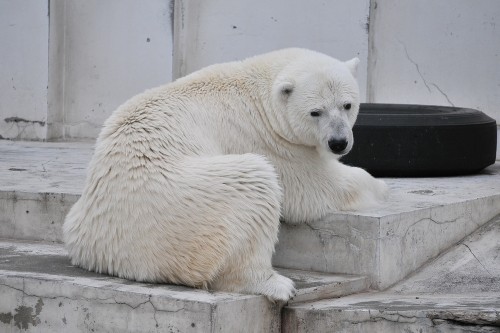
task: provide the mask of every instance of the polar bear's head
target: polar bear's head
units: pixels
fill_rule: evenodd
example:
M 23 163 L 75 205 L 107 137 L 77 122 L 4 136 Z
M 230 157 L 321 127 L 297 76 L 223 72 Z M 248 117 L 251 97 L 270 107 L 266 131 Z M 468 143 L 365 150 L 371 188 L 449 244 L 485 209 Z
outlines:
M 278 113 L 277 117 L 282 125 L 281 130 L 286 139 L 298 144 L 313 146 L 322 151 L 327 151 L 336 155 L 345 155 L 351 150 L 353 143 L 352 128 L 356 120 L 359 109 L 359 89 L 355 78 L 359 59 L 355 58 L 346 62 L 342 62 L 322 54 L 315 52 L 291 61 L 280 73 L 274 83 L 273 89 L 274 111 Z

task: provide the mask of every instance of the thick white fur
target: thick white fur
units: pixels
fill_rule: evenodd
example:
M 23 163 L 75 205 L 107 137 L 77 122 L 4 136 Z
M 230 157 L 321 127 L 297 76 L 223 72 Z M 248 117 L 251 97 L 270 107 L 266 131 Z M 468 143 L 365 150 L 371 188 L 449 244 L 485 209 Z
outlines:
M 301 49 L 286 49 L 236 62 L 211 66 L 171 83 L 136 96 L 118 108 L 106 122 L 97 142 L 83 194 L 68 214 L 64 226 L 64 237 L 73 264 L 95 271 L 139 281 L 175 283 L 218 290 L 263 294 L 274 300 L 288 300 L 294 292 L 293 282 L 272 270 L 271 259 L 278 233 L 280 216 L 290 224 L 318 219 L 333 211 L 356 208 L 373 204 L 384 197 L 387 189 L 384 183 L 373 178 L 363 170 L 342 165 L 328 147 L 328 140 L 333 137 L 345 137 L 352 148 L 352 130 L 359 108 L 358 89 L 355 77 L 357 58 L 344 63 L 319 53 Z M 313 109 L 323 110 L 321 117 L 310 117 Z M 343 110 L 345 103 L 351 103 L 351 110 Z

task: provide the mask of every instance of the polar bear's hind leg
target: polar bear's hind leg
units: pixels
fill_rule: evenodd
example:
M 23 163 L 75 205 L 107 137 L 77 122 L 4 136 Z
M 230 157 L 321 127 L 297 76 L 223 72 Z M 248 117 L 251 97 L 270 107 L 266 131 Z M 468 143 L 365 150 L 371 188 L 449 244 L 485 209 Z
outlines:
M 192 158 L 188 159 L 183 170 L 195 180 L 199 189 L 207 187 L 199 197 L 200 202 L 210 208 L 210 212 L 220 215 L 226 223 L 225 228 L 228 233 L 229 242 L 227 251 L 230 255 L 223 264 L 217 277 L 208 284 L 211 289 L 236 292 L 262 294 L 273 300 L 288 300 L 294 292 L 293 282 L 287 278 L 280 275 L 273 270 L 271 260 L 278 234 L 280 213 L 281 189 L 278 183 L 277 175 L 272 165 L 263 156 L 252 154 L 226 155 L 212 157 Z

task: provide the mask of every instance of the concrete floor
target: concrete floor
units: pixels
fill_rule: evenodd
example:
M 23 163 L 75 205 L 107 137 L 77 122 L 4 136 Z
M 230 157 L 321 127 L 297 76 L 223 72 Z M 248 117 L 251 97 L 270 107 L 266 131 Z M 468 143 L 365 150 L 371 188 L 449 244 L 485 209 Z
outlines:
M 380 207 L 358 212 L 338 212 L 321 221 L 301 226 L 283 224 L 276 257 L 280 262 L 299 265 L 301 269 L 319 271 L 350 270 L 350 274 L 360 274 L 362 283 L 351 290 L 359 292 L 368 285 L 383 289 L 394 282 L 401 281 L 385 291 L 364 293 L 345 297 L 290 304 L 282 311 L 283 332 L 500 332 L 500 220 L 497 216 L 500 212 L 500 164 L 496 163 L 477 175 L 445 178 L 414 178 L 386 179 L 392 191 L 389 200 Z M 198 292 L 177 286 L 162 296 L 166 312 L 158 311 L 160 305 L 148 301 L 148 289 L 84 273 L 70 266 L 60 245 L 23 242 L 13 247 L 25 249 L 12 254 L 12 246 L 2 247 L 0 269 L 5 303 L 0 302 L 0 322 L 11 314 L 8 331 L 17 332 L 13 316 L 31 307 L 32 313 L 25 318 L 28 326 L 42 317 L 35 311 L 41 298 L 45 309 L 53 308 L 43 317 L 58 331 L 67 331 L 69 322 L 81 328 L 114 327 L 127 330 L 150 320 L 161 326 L 152 326 L 151 331 L 160 331 L 176 320 L 179 325 L 196 324 L 190 331 L 239 328 L 238 323 L 252 324 L 251 316 L 261 316 L 266 330 L 279 331 L 279 313 L 262 298 L 219 295 L 204 295 L 202 304 L 196 305 Z M 85 180 L 86 168 L 93 152 L 93 143 L 51 143 L 0 141 L 0 237 L 9 238 L 3 245 L 25 240 L 61 242 L 61 226 L 68 210 L 79 197 Z M 130 318 L 130 327 L 106 326 L 106 316 L 117 320 L 125 307 Z M 64 310 L 69 314 L 64 319 L 53 317 L 59 306 L 58 298 L 69 300 Z M 82 307 L 93 308 L 94 322 L 87 321 L 79 312 Z M 172 309 L 180 302 L 191 310 L 172 318 Z M 28 268 L 22 259 L 32 256 L 41 272 Z M 125 297 L 127 301 L 109 302 L 116 297 Z M 111 298 L 100 298 L 102 291 Z M 220 312 L 213 310 L 221 303 Z

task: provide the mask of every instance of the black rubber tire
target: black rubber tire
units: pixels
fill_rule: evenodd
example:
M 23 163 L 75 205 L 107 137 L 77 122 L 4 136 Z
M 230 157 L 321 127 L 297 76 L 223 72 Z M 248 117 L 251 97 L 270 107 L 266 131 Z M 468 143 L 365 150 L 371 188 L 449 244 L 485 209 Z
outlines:
M 453 107 L 413 105 L 391 104 L 361 104 L 360 111 L 356 124 L 353 129 L 354 135 L 354 146 L 350 153 L 341 159 L 345 164 L 362 167 L 375 176 L 388 177 L 408 177 L 449 176 L 475 173 L 496 162 L 497 129 L 495 120 L 477 110 Z

